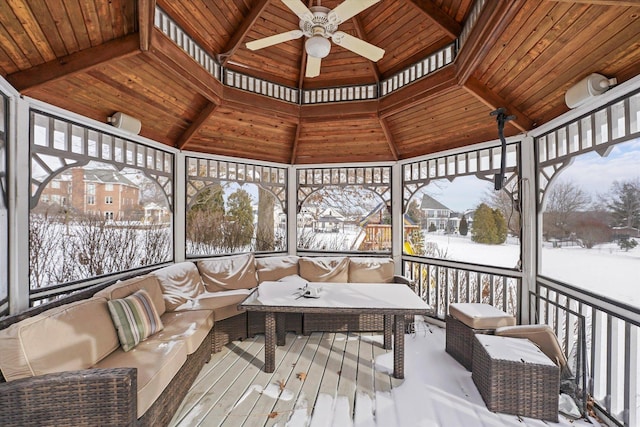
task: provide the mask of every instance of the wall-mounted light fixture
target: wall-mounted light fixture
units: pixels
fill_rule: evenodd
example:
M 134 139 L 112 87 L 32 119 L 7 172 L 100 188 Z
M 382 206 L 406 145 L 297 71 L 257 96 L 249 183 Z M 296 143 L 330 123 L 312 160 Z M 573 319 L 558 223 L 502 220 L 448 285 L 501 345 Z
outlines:
M 594 97 L 602 94 L 618 82 L 615 77 L 610 79 L 602 75 L 596 73 L 592 73 L 566 91 L 565 102 L 569 108 L 575 108 L 583 104 L 590 99 Z
M 121 112 L 117 112 L 108 118 L 108 122 L 115 127 L 137 135 L 141 129 L 141 124 L 140 120 Z

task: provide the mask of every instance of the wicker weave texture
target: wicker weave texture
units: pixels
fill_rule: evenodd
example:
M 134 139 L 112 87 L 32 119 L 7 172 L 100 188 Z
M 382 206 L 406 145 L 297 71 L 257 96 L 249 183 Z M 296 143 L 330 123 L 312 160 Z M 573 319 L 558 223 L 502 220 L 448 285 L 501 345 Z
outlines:
M 234 340 L 242 340 L 247 338 L 247 313 L 245 312 L 238 315 L 218 321 L 216 321 L 212 330 L 212 352 L 216 353 L 222 350 L 222 347 Z
M 448 353 L 468 370 L 471 371 L 473 359 L 474 339 L 474 330 L 470 328 L 455 318 L 448 315 L 446 318 L 446 343 L 445 348 L 447 353 Z
M 248 311 L 247 330 L 247 334 L 249 337 L 253 337 L 258 334 L 265 334 L 265 316 L 264 312 Z M 302 313 L 285 313 L 285 330 L 288 332 L 293 332 L 298 335 L 302 334 L 303 331 L 302 326 Z
M 558 422 L 559 382 L 559 370 L 557 366 L 535 364 L 493 359 L 477 339 L 474 345 L 472 378 L 485 402 L 489 410 L 493 411 Z
M 368 314 L 329 314 L 305 313 L 303 319 L 303 334 L 308 335 L 314 332 L 363 332 L 384 331 L 384 318 L 382 315 Z

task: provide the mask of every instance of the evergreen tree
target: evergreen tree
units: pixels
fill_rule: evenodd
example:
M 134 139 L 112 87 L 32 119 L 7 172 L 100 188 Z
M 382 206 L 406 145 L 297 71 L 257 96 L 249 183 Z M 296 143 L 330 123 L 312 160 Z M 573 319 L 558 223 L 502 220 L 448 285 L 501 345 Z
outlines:
M 463 215 L 460 222 L 459 229 L 459 234 L 463 236 L 466 236 L 468 233 L 468 222 L 465 215 Z
M 227 217 L 226 216 L 228 233 L 226 233 L 229 249 L 239 248 L 243 246 L 250 245 L 253 237 L 254 229 L 254 219 L 253 210 L 251 204 L 251 196 L 244 189 L 239 189 L 230 195 L 227 202 L 228 206 Z
M 611 211 L 612 216 L 614 221 L 614 225 L 618 226 L 640 228 L 640 181 L 637 179 L 632 181 L 618 182 L 614 182 L 610 191 L 612 195 L 608 207 Z
M 507 237 L 507 224 L 506 220 L 504 216 L 500 210 L 496 208 L 493 211 L 493 216 L 495 224 L 496 230 L 496 240 L 493 244 L 500 244 L 505 242 Z
M 479 243 L 490 244 L 494 244 L 499 240 L 498 235 L 498 231 L 495 218 L 494 211 L 482 202 L 475 211 L 474 216 L 472 234 L 472 241 Z
M 434 223 L 430 223 L 428 229 L 429 232 L 433 232 L 437 231 L 437 229 Z
M 205 245 L 216 248 L 220 247 L 222 240 L 222 235 L 220 231 L 222 226 L 225 211 L 224 207 L 223 190 L 220 185 L 214 185 L 206 188 L 196 195 L 191 206 L 186 214 L 186 236 L 188 240 L 197 245 Z

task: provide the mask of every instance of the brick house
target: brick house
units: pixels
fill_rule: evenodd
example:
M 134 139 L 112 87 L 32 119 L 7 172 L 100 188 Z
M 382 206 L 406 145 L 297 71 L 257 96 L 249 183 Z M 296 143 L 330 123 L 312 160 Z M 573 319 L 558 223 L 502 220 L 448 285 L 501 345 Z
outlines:
M 40 201 L 50 206 L 58 206 L 72 209 L 75 213 L 94 215 L 99 214 L 110 220 L 140 220 L 145 213 L 140 203 L 140 189 L 136 184 L 114 170 L 108 169 L 92 169 L 74 168 L 51 180 L 41 194 Z

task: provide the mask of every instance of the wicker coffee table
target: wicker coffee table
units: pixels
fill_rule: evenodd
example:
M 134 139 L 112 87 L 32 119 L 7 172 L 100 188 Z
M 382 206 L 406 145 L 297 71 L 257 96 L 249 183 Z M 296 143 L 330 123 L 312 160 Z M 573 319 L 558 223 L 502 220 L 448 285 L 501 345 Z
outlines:
M 265 312 L 265 372 L 272 373 L 275 369 L 275 346 L 285 344 L 285 328 L 284 319 L 286 313 L 321 313 L 329 315 L 336 314 L 384 314 L 384 349 L 390 349 L 392 332 L 394 337 L 394 377 L 400 379 L 404 378 L 404 345 L 405 315 L 427 315 L 432 311 L 431 307 L 419 298 L 410 288 L 403 284 L 383 283 L 308 283 L 309 288 L 318 289 L 317 298 L 309 298 L 301 296 L 300 284 L 289 282 L 264 282 L 238 306 L 248 311 L 256 311 Z

